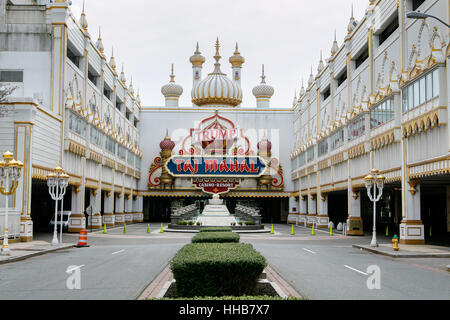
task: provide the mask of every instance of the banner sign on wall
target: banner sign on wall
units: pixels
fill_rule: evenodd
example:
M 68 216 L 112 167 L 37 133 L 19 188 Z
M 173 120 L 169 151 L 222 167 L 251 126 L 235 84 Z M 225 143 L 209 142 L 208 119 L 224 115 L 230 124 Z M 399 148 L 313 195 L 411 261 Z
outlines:
M 178 156 L 170 157 L 166 165 L 168 172 L 175 177 L 241 177 L 239 178 L 259 177 L 263 174 L 267 167 L 265 161 L 259 156 L 204 156 Z

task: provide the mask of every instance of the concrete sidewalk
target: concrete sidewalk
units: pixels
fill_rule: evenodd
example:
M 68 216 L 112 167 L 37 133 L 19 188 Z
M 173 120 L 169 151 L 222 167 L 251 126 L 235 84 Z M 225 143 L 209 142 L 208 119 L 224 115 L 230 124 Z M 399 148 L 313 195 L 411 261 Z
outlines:
M 373 253 L 387 256 L 395 258 L 450 258 L 450 249 L 449 247 L 430 245 L 413 245 L 399 244 L 399 251 L 393 251 L 393 244 L 379 244 L 379 247 L 371 247 L 368 245 L 353 245 L 352 247 L 360 250 L 364 250 Z
M 33 241 L 31 242 L 23 242 L 10 244 L 9 247 L 11 251 L 9 256 L 4 256 L 0 255 L 0 265 L 8 263 L 15 262 L 27 259 L 33 257 L 46 254 L 47 253 L 66 249 L 73 248 L 74 244 L 60 244 L 56 246 L 52 246 L 51 243 L 44 241 Z

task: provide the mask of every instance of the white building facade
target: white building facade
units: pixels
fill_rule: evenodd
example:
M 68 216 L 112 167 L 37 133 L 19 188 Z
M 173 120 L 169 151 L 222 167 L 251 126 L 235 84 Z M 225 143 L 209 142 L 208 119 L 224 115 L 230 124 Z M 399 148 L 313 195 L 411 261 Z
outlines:
M 86 227 L 96 229 L 101 228 L 104 223 L 109 226 L 143 221 L 142 198 L 138 196 L 137 187 L 140 176 L 140 160 L 143 152 L 139 149 L 140 97 L 134 91 L 132 83 L 127 83 L 123 72 L 118 74 L 114 57 L 107 61 L 101 37 L 95 42 L 88 31 L 88 24 L 84 9 L 80 19 L 74 17 L 66 1 L 2 0 L 0 4 L 0 35 L 1 39 L 0 62 L 1 84 L 17 88 L 2 106 L 8 110 L 0 120 L 0 151 L 11 150 L 16 158 L 25 164 L 18 189 L 10 206 L 9 223 L 10 236 L 26 241 L 31 241 L 33 237 L 33 227 L 46 229 L 48 221 L 54 211 L 46 183 L 47 177 L 58 165 L 70 176 L 69 185 L 64 202 L 64 210 L 72 212 L 69 221 L 69 232 L 77 232 Z M 0 207 L 0 226 L 3 231 L 4 202 Z M 87 207 L 92 214 L 86 219 L 85 214 Z
M 300 218 L 310 224 L 315 223 L 324 228 L 330 219 L 335 223 L 347 222 L 349 235 L 362 235 L 365 229 L 370 232 L 372 228 L 372 204 L 368 199 L 363 178 L 374 168 L 378 169 L 387 181 L 382 199 L 379 203 L 378 227 L 394 226 L 394 230 L 399 229 L 400 243 L 419 244 L 438 230 L 441 236 L 448 237 L 450 226 L 448 195 L 450 160 L 448 99 L 449 73 L 447 65 L 450 53 L 448 28 L 434 19 L 417 20 L 407 19 L 406 14 L 411 11 L 419 10 L 449 22 L 450 1 L 422 0 L 381 0 L 370 1 L 364 17 L 358 23 L 352 15 L 344 42 L 339 46 L 335 38 L 329 59 L 320 61 L 317 73 L 311 73 L 306 88 L 302 85 L 300 97 L 295 105 L 295 145 L 291 155 L 293 169 L 292 177 L 299 196 Z

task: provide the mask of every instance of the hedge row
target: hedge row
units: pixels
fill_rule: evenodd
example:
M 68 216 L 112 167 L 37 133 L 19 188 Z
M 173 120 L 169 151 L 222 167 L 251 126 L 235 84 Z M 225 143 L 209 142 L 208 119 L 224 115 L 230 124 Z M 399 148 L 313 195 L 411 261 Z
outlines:
M 171 262 L 171 267 L 176 283 L 176 289 L 178 297 L 184 297 L 189 298 L 203 296 L 210 296 L 214 297 L 227 296 L 238 296 L 249 295 L 256 286 L 260 275 L 263 271 L 267 264 L 265 258 L 253 248 L 252 244 L 232 243 L 193 243 L 185 246 L 178 252 Z
M 230 227 L 209 227 L 207 228 L 202 228 L 200 231 L 200 233 L 207 232 L 231 232 L 232 230 L 232 228 Z
M 199 233 L 195 236 L 192 239 L 192 243 L 227 243 L 232 242 L 237 243 L 240 241 L 240 237 L 237 233 L 231 232 L 202 232 L 204 233 Z

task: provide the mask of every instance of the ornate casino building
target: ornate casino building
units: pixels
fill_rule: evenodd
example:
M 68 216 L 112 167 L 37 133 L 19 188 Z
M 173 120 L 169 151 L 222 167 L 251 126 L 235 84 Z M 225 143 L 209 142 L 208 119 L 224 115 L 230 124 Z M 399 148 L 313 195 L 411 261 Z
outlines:
M 256 210 L 264 223 L 292 222 L 320 228 L 345 223 L 347 235 L 356 236 L 371 232 L 373 226 L 372 203 L 368 196 L 364 179 L 374 167 L 386 178 L 382 196 L 377 205 L 377 229 L 398 234 L 402 243 L 418 244 L 429 242 L 448 241 L 450 229 L 450 140 L 449 119 L 450 49 L 448 28 L 434 19 L 413 20 L 406 17 L 407 12 L 419 10 L 450 22 L 450 1 L 432 0 L 370 0 L 364 16 L 356 20 L 352 12 L 343 41 L 333 40 L 328 58 L 320 57 L 316 73 L 312 69 L 306 84 L 301 84 L 300 95 L 284 108 L 271 108 L 270 101 L 276 90 L 266 82 L 264 65 L 260 75 L 245 75 L 245 60 L 238 48 L 222 48 L 218 39 L 215 44 L 214 69 L 202 70 L 206 59 L 201 53 L 199 43 L 187 63 L 192 64 L 192 82 L 189 93 L 176 80 L 173 66 L 168 82 L 160 88 L 165 101 L 164 105 L 143 106 L 131 80 L 117 67 L 116 56 L 106 57 L 100 33 L 94 38 L 90 32 L 85 11 L 78 18 L 73 15 L 67 0 L 0 0 L 0 85 L 12 85 L 17 89 L 0 104 L 0 153 L 10 150 L 25 165 L 13 201 L 9 201 L 9 228 L 11 237 L 25 241 L 33 240 L 33 233 L 46 231 L 54 210 L 47 186 L 48 175 L 59 165 L 69 176 L 69 186 L 63 201 L 64 211 L 70 212 L 69 232 L 78 232 L 86 226 L 93 229 L 147 221 L 169 222 L 173 213 L 201 209 L 212 195 L 219 195 L 231 213 L 241 210 Z M 252 77 L 256 85 L 251 93 L 242 91 L 241 78 Z M 4 229 L 5 198 L 0 198 L 0 230 Z M 242 106 L 244 94 L 254 94 L 255 106 Z M 180 107 L 179 98 L 188 93 L 193 104 Z M 224 52 L 230 53 L 226 60 L 221 57 Z
M 152 221 L 168 220 L 174 210 L 196 204 L 200 209 L 213 194 L 220 194 L 232 213 L 237 205 L 259 209 L 264 222 L 277 222 L 286 221 L 289 213 L 289 198 L 294 190 L 289 175 L 284 174 L 290 170 L 289 143 L 280 143 L 280 141 L 292 141 L 293 109 L 280 109 L 270 108 L 270 100 L 274 93 L 274 89 L 266 83 L 263 66 L 260 84 L 253 89 L 257 107 L 246 107 L 241 106 L 243 95 L 241 81 L 244 60 L 236 44 L 235 53 L 229 58 L 231 78 L 222 71 L 220 49 L 220 44 L 217 39 L 214 69 L 205 76 L 201 73 L 206 59 L 201 54 L 198 43 L 196 50 L 190 60 L 193 70 L 192 106 L 179 106 L 178 101 L 184 91 L 181 85 L 177 84 L 172 70 L 169 83 L 163 86 L 161 91 L 165 98 L 165 107 L 142 107 L 141 112 L 141 121 L 147 125 L 141 127 L 141 135 L 150 138 L 142 142 L 141 148 L 145 149 L 142 163 L 148 170 L 148 180 L 140 180 L 143 199 L 145 217 Z M 291 210 L 295 210 L 293 203 L 296 201 L 292 198 Z M 160 140 L 153 140 L 156 135 Z

